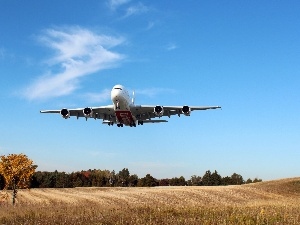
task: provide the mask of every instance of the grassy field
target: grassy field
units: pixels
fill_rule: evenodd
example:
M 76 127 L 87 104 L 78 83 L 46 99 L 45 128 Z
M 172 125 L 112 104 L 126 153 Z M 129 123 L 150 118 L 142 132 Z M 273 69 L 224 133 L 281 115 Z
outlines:
M 300 178 L 287 179 L 237 186 L 213 187 L 166 187 L 144 188 L 85 188 L 63 189 L 41 189 L 19 190 L 16 207 L 11 206 L 11 201 L 0 203 L 0 224 L 116 224 L 300 224 Z

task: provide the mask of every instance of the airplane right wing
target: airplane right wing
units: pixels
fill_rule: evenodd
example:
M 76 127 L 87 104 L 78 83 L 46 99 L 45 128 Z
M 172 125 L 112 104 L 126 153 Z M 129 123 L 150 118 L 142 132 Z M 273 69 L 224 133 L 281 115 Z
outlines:
M 131 106 L 131 110 L 134 114 L 138 120 L 150 120 L 157 117 L 167 116 L 169 117 L 173 115 L 177 115 L 179 116 L 181 115 L 190 116 L 191 112 L 191 111 L 200 110 L 217 109 L 222 107 L 218 106 L 186 106 L 188 105 L 182 106 L 170 106 L 150 105 L 133 105 L 135 106 Z

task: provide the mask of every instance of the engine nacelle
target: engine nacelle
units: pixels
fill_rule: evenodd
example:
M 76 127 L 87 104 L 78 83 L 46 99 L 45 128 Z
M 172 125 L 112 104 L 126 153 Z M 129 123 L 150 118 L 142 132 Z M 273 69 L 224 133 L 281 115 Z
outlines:
M 91 108 L 87 107 L 83 109 L 83 113 L 86 118 L 94 116 L 93 115 L 93 110 Z
M 68 109 L 64 108 L 65 109 L 61 109 L 60 113 L 61 115 L 64 119 L 68 119 L 70 117 L 70 113 Z
M 155 115 L 161 117 L 159 116 L 163 116 L 164 112 L 164 111 L 163 107 L 158 105 L 158 106 L 155 107 L 154 110 Z
M 190 116 L 191 110 L 189 106 L 183 106 L 182 109 L 182 113 L 186 116 Z

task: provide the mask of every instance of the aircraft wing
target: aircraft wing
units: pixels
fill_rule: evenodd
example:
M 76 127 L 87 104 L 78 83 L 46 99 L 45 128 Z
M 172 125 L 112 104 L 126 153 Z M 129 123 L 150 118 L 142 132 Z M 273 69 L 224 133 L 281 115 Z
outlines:
M 81 117 L 86 117 L 91 118 L 108 120 L 113 121 L 115 122 L 116 118 L 115 119 L 114 106 L 112 105 L 107 105 L 109 106 L 91 107 L 71 109 L 66 109 L 66 108 L 59 110 L 43 110 L 39 112 L 42 113 L 55 113 L 60 114 L 66 119 L 73 116 L 78 118 Z
M 202 110 L 215 109 L 222 108 L 219 106 L 168 106 L 148 105 L 133 105 L 135 106 L 131 106 L 131 110 L 136 117 L 140 120 L 149 120 L 152 118 L 167 116 L 169 117 L 173 115 L 177 115 L 179 116 L 183 114 L 184 115 L 189 116 L 191 112 L 191 111 L 198 110 Z

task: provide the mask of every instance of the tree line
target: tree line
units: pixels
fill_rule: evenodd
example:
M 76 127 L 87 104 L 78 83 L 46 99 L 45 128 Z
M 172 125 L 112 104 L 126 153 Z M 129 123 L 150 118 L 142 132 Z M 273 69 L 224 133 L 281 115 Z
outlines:
M 253 181 L 249 179 L 245 182 L 242 176 L 235 173 L 230 176 L 225 177 L 221 177 L 216 170 L 212 173 L 209 169 L 202 177 L 194 175 L 187 181 L 183 176 L 169 179 L 157 179 L 149 174 L 142 178 L 140 178 L 135 174 L 131 175 L 127 167 L 117 173 L 114 171 L 96 169 L 84 171 L 68 173 L 55 171 L 53 172 L 40 171 L 36 172 L 37 165 L 34 165 L 32 160 L 22 153 L 20 154 L 10 154 L 7 156 L 0 156 L 0 190 L 5 190 L 1 193 L 0 200 L 7 199 L 9 195 L 7 191 L 8 189 L 12 190 L 12 203 L 15 204 L 15 200 L 17 196 L 18 189 L 23 188 L 63 188 L 86 187 L 143 187 L 166 186 L 207 186 L 230 185 L 240 185 L 246 183 L 262 181 L 257 179 Z
M 206 171 L 202 177 L 200 176 L 194 175 L 187 181 L 183 176 L 163 179 L 157 179 L 148 174 L 144 177 L 140 178 L 135 174 L 131 175 L 127 167 L 117 173 L 114 171 L 96 169 L 84 171 L 79 171 L 70 173 L 54 171 L 55 172 L 38 171 L 33 173 L 30 183 L 30 188 L 63 188 L 86 187 L 143 187 L 166 186 L 204 186 L 239 185 L 247 183 L 258 182 L 263 180 L 255 178 L 254 180 L 248 179 L 245 181 L 240 174 L 234 173 L 230 176 L 222 177 L 217 171 L 211 172 L 210 170 Z M 3 189 L 5 181 L 2 175 L 0 173 L 0 188 Z
M 234 173 L 230 176 L 222 177 L 217 171 L 211 172 L 209 169 L 202 177 L 194 175 L 187 181 L 183 176 L 163 179 L 157 179 L 149 174 L 142 178 L 140 178 L 135 174 L 131 175 L 127 167 L 117 173 L 114 171 L 96 169 L 84 171 L 79 171 L 70 173 L 54 171 L 55 172 L 38 171 L 36 172 L 37 165 L 33 165 L 33 161 L 23 154 L 10 154 L 7 156 L 0 156 L 0 190 L 5 189 L 13 189 L 15 196 L 18 188 L 62 188 L 85 187 L 142 187 L 165 186 L 208 186 L 231 185 L 240 185 L 246 183 L 258 182 L 262 180 L 255 178 L 253 181 L 249 178 L 246 182 L 241 175 Z

